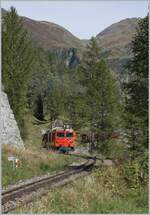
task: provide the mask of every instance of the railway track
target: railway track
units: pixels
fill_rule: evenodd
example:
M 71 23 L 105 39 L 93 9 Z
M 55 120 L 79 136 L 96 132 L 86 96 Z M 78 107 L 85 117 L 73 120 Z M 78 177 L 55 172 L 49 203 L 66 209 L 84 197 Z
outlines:
M 87 174 L 91 169 L 94 165 L 96 161 L 96 157 L 85 156 L 81 156 L 81 157 L 86 159 L 86 162 L 78 166 L 71 167 L 71 169 L 67 170 L 55 175 L 51 176 L 47 176 L 43 178 L 29 182 L 20 186 L 17 186 L 8 190 L 2 192 L 2 213 L 7 213 L 33 200 L 33 196 L 32 193 L 36 194 L 34 193 L 38 192 L 38 190 L 42 189 L 42 191 L 39 195 L 43 195 L 47 193 L 47 189 L 52 187 L 61 186 L 70 182 L 81 174 Z M 30 198 L 26 197 L 30 195 Z

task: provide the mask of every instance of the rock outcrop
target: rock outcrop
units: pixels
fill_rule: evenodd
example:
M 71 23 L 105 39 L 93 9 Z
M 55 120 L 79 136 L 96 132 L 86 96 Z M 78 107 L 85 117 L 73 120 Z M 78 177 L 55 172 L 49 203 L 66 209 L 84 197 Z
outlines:
M 0 99 L 1 97 L 0 119 L 1 129 L 1 144 L 6 144 L 17 147 L 18 148 L 24 148 L 24 146 L 22 138 L 21 138 L 19 129 L 16 121 L 12 110 L 9 104 L 9 102 L 6 93 L 5 94 L 2 90 L 1 94 Z

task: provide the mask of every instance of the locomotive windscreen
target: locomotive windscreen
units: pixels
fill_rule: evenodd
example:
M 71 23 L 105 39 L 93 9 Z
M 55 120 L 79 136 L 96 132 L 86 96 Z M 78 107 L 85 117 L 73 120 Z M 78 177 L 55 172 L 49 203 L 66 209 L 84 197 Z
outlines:
M 73 137 L 73 133 L 66 133 L 66 137 L 70 138 Z
M 64 137 L 64 133 L 63 132 L 59 132 L 58 134 L 57 132 L 57 137 L 61 137 L 60 138 Z

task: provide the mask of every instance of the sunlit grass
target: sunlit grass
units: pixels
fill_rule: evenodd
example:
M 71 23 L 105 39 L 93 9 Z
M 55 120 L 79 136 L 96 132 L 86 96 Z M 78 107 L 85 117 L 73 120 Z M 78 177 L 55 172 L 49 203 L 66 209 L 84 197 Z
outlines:
M 31 150 L 36 150 L 41 151 L 41 144 L 42 140 L 41 129 L 45 129 L 46 130 L 49 126 L 50 122 L 48 121 L 41 122 L 39 121 L 31 115 L 27 115 L 26 118 L 26 127 L 27 133 L 26 137 L 24 141 L 25 147 L 30 149 Z
M 62 154 L 58 154 L 46 151 L 41 152 L 34 150 L 34 151 L 29 149 L 21 150 L 11 147 L 4 145 L 2 148 L 2 184 L 3 186 L 7 186 L 8 184 L 12 184 L 18 181 L 19 180 L 21 180 L 33 177 L 33 176 L 37 176 L 42 175 L 48 173 L 57 172 L 65 169 L 65 167 L 74 161 L 79 161 L 79 158 Z M 19 167 L 15 170 L 13 170 L 12 162 L 8 161 L 8 156 L 14 156 L 20 159 L 20 163 Z
M 146 188 L 139 187 L 136 189 L 129 189 L 126 185 L 124 180 L 121 176 L 119 168 L 113 167 L 109 167 L 101 170 L 97 170 L 91 175 L 87 177 L 74 181 L 73 183 L 61 188 L 53 189 L 49 192 L 47 196 L 21 208 L 16 210 L 17 213 L 71 213 L 148 213 L 148 192 Z
M 65 167 L 74 161 L 78 161 L 83 160 L 76 157 L 67 156 L 63 154 L 58 154 L 54 152 L 48 151 L 48 150 L 44 148 L 43 149 L 41 144 L 42 140 L 41 129 L 42 129 L 46 130 L 49 126 L 50 122 L 48 121 L 40 121 L 36 119 L 31 115 L 30 114 L 26 116 L 26 124 L 27 134 L 26 138 L 24 142 L 25 148 L 25 150 L 15 148 L 15 147 L 4 145 L 2 147 L 2 184 L 3 186 L 7 186 L 8 184 L 12 184 L 20 180 L 26 179 L 35 176 L 44 175 L 42 174 L 48 173 L 57 172 L 65 169 Z M 15 170 L 13 170 L 12 162 L 8 161 L 8 156 L 14 156 L 20 159 L 20 166 Z

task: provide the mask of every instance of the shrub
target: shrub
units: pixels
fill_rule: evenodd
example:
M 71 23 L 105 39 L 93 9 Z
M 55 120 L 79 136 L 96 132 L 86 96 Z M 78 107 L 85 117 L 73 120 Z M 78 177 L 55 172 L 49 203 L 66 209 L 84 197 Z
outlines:
M 112 140 L 110 139 L 106 141 L 103 143 L 104 144 L 100 146 L 100 152 L 104 155 L 108 157 L 117 159 L 118 158 L 123 158 L 127 157 L 128 153 L 126 148 L 125 145 L 119 142 L 117 141 L 119 140 Z
M 131 160 L 127 162 L 123 165 L 122 170 L 124 177 L 127 183 L 130 187 L 135 188 L 148 184 L 148 152 L 145 152 L 143 156 L 135 158 L 134 160 Z

